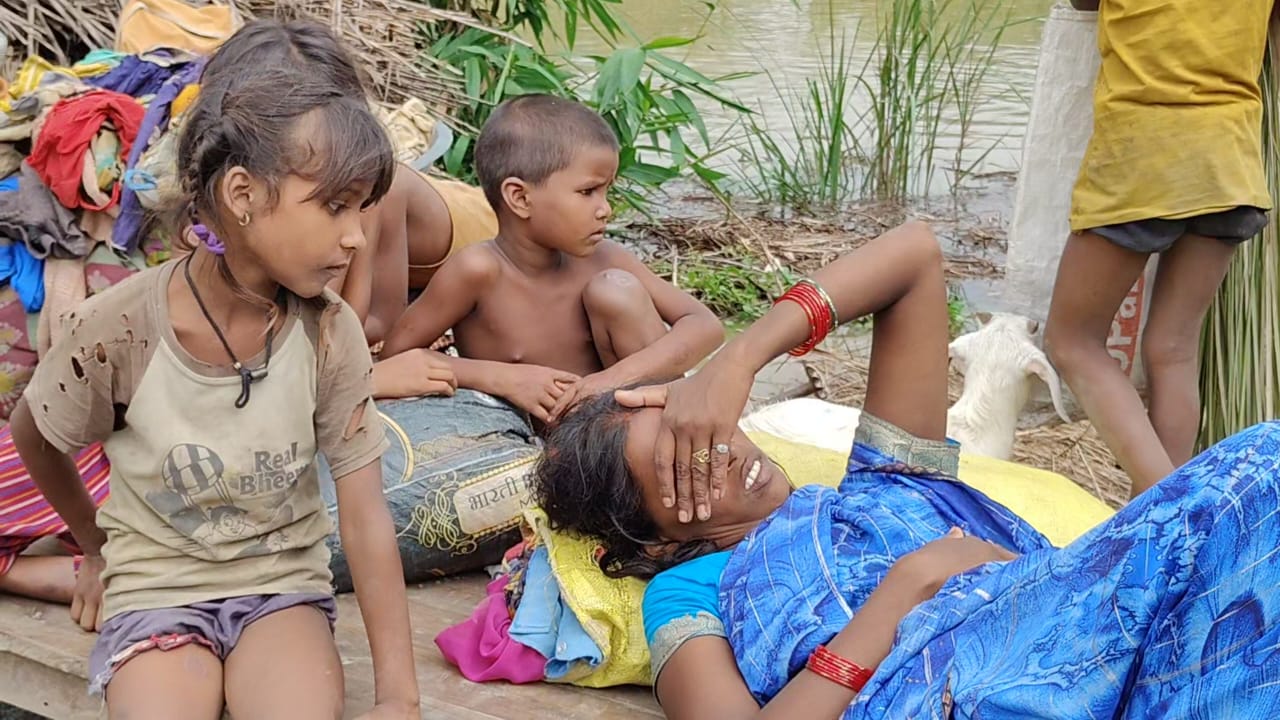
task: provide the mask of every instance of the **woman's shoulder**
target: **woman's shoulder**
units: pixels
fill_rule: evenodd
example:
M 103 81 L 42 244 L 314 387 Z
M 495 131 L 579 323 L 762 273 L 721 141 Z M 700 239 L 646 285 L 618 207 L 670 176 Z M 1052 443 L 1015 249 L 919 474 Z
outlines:
M 709 554 L 687 562 L 658 574 L 648 585 L 643 599 L 642 610 L 646 640 L 650 648 L 652 676 L 656 679 L 666 663 L 684 643 L 696 637 L 709 636 L 725 637 L 726 633 L 719 611 L 719 581 L 731 553 L 726 551 Z
M 731 553 L 725 551 L 709 554 L 686 562 L 658 574 L 650 582 L 645 591 L 642 607 L 647 637 L 651 637 L 663 625 L 677 617 L 705 612 L 719 617 L 718 596 L 720 579 Z

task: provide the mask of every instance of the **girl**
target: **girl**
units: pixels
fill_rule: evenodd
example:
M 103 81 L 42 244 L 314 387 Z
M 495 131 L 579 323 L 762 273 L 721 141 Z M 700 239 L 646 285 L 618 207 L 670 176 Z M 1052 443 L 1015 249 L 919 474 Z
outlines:
M 377 347 L 407 305 L 409 293 L 423 289 L 448 256 L 463 247 L 493 237 L 497 223 L 480 190 L 455 181 L 428 177 L 398 163 L 392 183 L 386 194 L 361 217 L 367 243 L 354 254 L 350 267 L 328 285 L 358 313 L 369 345 Z M 244 66 L 287 66 L 321 77 L 351 97 L 364 97 L 365 90 L 352 57 L 328 28 L 313 21 L 298 20 L 289 22 L 257 21 L 247 24 L 208 65 L 200 82 L 208 88 L 238 77 Z M 439 354 L 426 349 L 419 349 L 376 363 L 373 378 L 375 398 L 395 398 L 453 394 L 457 386 L 448 362 Z
M 614 575 L 651 577 L 642 606 L 657 696 L 672 720 L 935 718 L 1235 718 L 1272 716 L 1280 701 L 1280 573 L 1272 560 L 1280 533 L 1280 424 L 1257 427 L 1219 445 L 1071 545 L 1057 550 L 1014 513 L 953 479 L 959 447 L 945 440 L 947 353 L 946 295 L 939 248 L 926 228 L 918 225 L 893 230 L 816 273 L 690 377 L 665 386 L 591 398 L 553 428 L 534 481 L 538 500 L 555 526 L 602 539 L 601 566 Z M 839 490 L 817 485 L 793 489 L 787 476 L 736 428 L 756 371 L 790 347 L 804 352 L 833 325 L 871 313 L 876 317 L 866 403 Z M 696 480 L 695 500 L 710 505 L 689 523 L 688 508 L 667 483 L 673 458 L 686 466 L 674 474 L 677 485 Z M 713 461 L 719 481 L 706 486 Z
M 342 273 L 363 242 L 360 211 L 385 194 L 394 172 L 393 149 L 364 102 L 311 73 L 286 66 L 244 65 L 235 78 L 204 87 L 183 131 L 177 155 L 201 247 L 183 259 L 149 270 L 90 300 L 68 318 L 68 335 L 42 362 L 12 420 L 15 444 L 34 481 L 67 524 L 84 554 L 71 609 L 82 626 L 102 631 L 90 658 L 91 692 L 104 693 L 110 718 L 171 718 L 219 718 L 225 707 L 235 717 L 342 717 L 343 671 L 331 633 L 335 613 L 325 540 L 331 528 L 316 479 L 316 453 L 323 453 L 336 479 L 342 536 L 368 632 L 376 678 L 376 706 L 365 718 L 417 718 L 418 697 L 405 592 L 391 519 L 383 501 L 379 459 L 386 441 L 371 397 L 371 365 L 358 318 L 324 286 Z M 98 514 L 68 454 L 101 439 L 111 464 L 111 495 Z M 234 36 L 211 62 L 238 47 Z

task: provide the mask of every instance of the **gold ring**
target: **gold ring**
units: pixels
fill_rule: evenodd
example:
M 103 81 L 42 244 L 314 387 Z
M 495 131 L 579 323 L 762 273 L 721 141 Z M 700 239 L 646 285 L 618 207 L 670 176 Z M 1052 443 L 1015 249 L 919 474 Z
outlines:
M 701 449 L 694 452 L 691 457 L 695 461 L 701 464 L 707 464 L 710 460 L 710 452 L 706 449 Z

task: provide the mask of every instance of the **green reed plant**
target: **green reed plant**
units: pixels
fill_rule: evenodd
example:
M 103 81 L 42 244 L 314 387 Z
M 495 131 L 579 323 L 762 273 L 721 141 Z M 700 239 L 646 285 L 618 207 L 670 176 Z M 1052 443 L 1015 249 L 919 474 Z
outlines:
M 709 78 L 668 53 L 697 41 L 697 37 L 663 37 L 640 43 L 615 12 L 620 0 L 436 0 L 433 4 L 444 9 L 466 12 L 504 32 L 496 33 L 458 23 L 435 23 L 421 27 L 424 41 L 423 61 L 452 69 L 463 78 L 467 101 L 452 112 L 461 135 L 442 160 L 447 172 L 463 179 L 473 179 L 474 137 L 494 108 L 507 98 L 528 93 L 545 93 L 576 99 L 596 109 L 614 129 L 621 144 L 619 177 L 614 196 L 622 205 L 647 213 L 650 200 L 668 181 L 681 176 L 694 177 L 715 189 L 724 176 L 709 163 L 717 153 L 695 98 L 737 114 L 749 112 L 721 87 L 731 76 Z M 612 47 L 608 54 L 577 56 L 573 51 L 580 26 L 588 25 Z M 533 37 L 528 43 L 517 40 L 518 35 Z
M 1200 442 L 1205 447 L 1251 425 L 1280 417 L 1280 223 L 1274 211 L 1261 236 L 1241 246 L 1207 319 L 1203 337 L 1201 387 L 1203 410 Z M 1280 131 L 1280 36 L 1274 22 L 1262 82 L 1264 107 L 1263 137 L 1264 159 L 1273 207 L 1280 207 Z
M 989 72 L 1004 29 L 1009 23 L 1009 10 L 998 3 L 981 0 L 898 0 L 878 5 L 874 44 L 861 59 L 855 42 L 831 29 L 827 35 L 816 78 L 806 81 L 804 93 L 786 92 L 773 82 L 790 128 L 770 128 L 754 116 L 747 121 L 740 181 L 749 192 L 761 200 L 795 208 L 828 207 L 859 198 L 901 201 L 912 195 L 928 193 L 938 166 L 938 137 L 951 130 L 960 138 L 954 157 L 953 189 L 982 158 L 966 160 L 972 145 L 972 126 L 977 107 L 990 91 Z

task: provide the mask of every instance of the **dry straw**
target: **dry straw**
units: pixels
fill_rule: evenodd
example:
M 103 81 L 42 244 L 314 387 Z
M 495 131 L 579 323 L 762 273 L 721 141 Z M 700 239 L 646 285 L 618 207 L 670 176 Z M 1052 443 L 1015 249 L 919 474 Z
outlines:
M 463 92 L 461 76 L 455 69 L 437 64 L 422 53 L 419 30 L 425 23 L 448 22 L 482 29 L 521 43 L 517 38 L 488 27 L 470 14 L 437 9 L 409 0 L 230 0 L 244 17 L 311 18 L 330 25 L 350 47 L 367 76 L 375 101 L 394 106 L 411 97 L 420 98 L 442 114 L 458 105 Z M 10 44 L 5 58 L 8 72 L 27 55 L 38 54 L 59 64 L 68 64 L 80 58 L 67 56 L 67 48 L 113 47 L 117 20 L 122 4 L 120 0 L 0 0 L 0 29 Z

